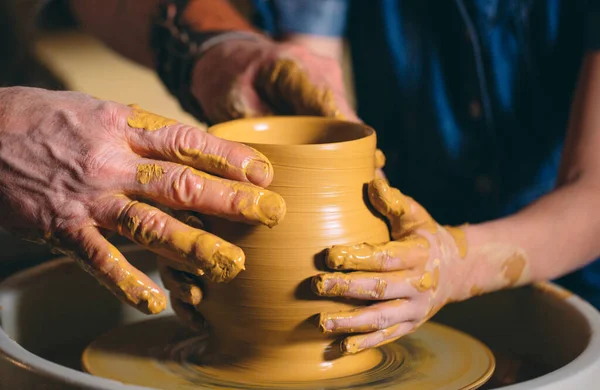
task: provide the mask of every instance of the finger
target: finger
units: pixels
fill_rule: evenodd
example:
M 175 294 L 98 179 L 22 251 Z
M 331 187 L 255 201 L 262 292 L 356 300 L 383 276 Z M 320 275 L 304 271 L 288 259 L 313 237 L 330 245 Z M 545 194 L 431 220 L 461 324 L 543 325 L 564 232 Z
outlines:
M 170 299 L 172 309 L 180 320 L 190 328 L 193 330 L 198 331 L 204 329 L 205 321 L 203 317 L 199 312 L 195 310 L 194 306 L 188 304 L 179 300 L 172 295 Z
M 296 61 L 286 58 L 275 61 L 272 66 L 264 69 L 257 79 L 257 86 L 279 115 L 306 115 L 344 118 L 334 94 L 331 89 L 324 87 L 319 87 L 313 84 L 305 70 L 300 67 Z M 346 115 L 352 118 L 356 118 L 344 104 L 343 108 L 347 111 Z
M 92 275 L 103 285 L 124 302 L 147 314 L 155 314 L 165 310 L 167 301 L 165 293 L 149 278 L 130 264 L 120 252 L 101 235 L 95 227 L 85 227 L 71 236 L 64 244 L 75 248 L 74 252 L 66 251 L 72 255 L 86 271 Z
M 202 292 L 200 287 L 197 282 L 183 272 L 171 268 L 159 258 L 158 265 L 161 279 L 166 289 L 170 291 L 171 296 L 181 301 L 191 305 L 198 305 L 202 298 Z
M 182 261 L 181 259 L 173 260 L 169 258 L 164 257 L 160 257 L 160 261 L 166 266 L 176 271 L 187 274 L 194 277 L 198 277 L 198 279 L 206 274 L 203 270 L 199 268 L 190 262 Z
M 402 299 L 398 299 L 380 303 L 346 312 L 336 313 L 321 313 L 319 319 L 319 326 L 322 332 L 326 334 L 353 333 L 366 333 L 384 329 L 402 322 L 414 320 L 417 318 L 416 305 L 411 305 L 410 302 Z
M 386 158 L 383 152 L 379 149 L 377 149 L 375 155 L 375 167 L 376 169 L 380 169 L 384 168 L 386 160 Z
M 174 122 L 166 122 L 161 131 L 134 131 L 129 138 L 130 147 L 139 155 L 149 158 L 173 162 L 188 166 L 226 178 L 239 181 L 247 181 L 262 187 L 268 186 L 273 178 L 273 167 L 263 154 L 244 144 L 221 139 L 198 128 L 173 121 Z M 146 118 L 150 116 L 157 117 L 157 115 L 149 113 L 134 105 L 129 114 L 129 124 L 137 124 L 130 118 Z
M 254 85 L 250 82 L 241 82 L 230 91 L 224 98 L 219 100 L 213 102 L 214 109 L 211 113 L 210 118 L 213 123 L 219 123 L 231 120 L 242 118 L 271 116 L 276 113 L 275 109 L 268 104 L 257 92 Z
M 326 258 L 326 264 L 330 269 L 339 270 L 348 270 L 382 272 L 410 269 L 416 266 L 424 264 L 429 258 L 429 243 L 425 238 L 415 235 L 411 235 L 403 238 L 397 241 L 393 241 L 380 245 L 374 245 L 366 243 L 349 246 L 333 246 L 327 251 Z
M 340 347 L 343 354 L 354 354 L 369 348 L 375 348 L 393 342 L 406 335 L 412 332 L 415 327 L 413 323 L 409 321 L 397 324 L 385 329 L 363 335 L 351 336 L 347 338 L 341 343 Z
M 401 298 L 409 298 L 416 295 L 417 293 L 437 288 L 437 272 L 433 276 L 430 272 L 418 273 L 410 273 L 406 271 L 388 273 L 361 272 L 345 273 L 326 273 L 315 276 L 312 280 L 313 291 L 320 296 L 331 297 L 342 297 L 359 299 L 364 300 L 385 300 Z
M 157 254 L 173 261 L 186 264 L 191 268 L 195 268 L 197 274 L 204 275 L 213 282 L 226 282 L 231 280 L 244 269 L 244 255 L 241 249 L 207 232 L 190 227 L 165 213 L 151 206 L 123 197 L 115 197 L 106 207 L 107 211 L 100 215 L 100 222 L 117 231 L 124 236 Z
M 392 228 L 392 238 L 397 239 L 409 234 L 413 233 L 418 229 L 422 228 L 434 233 L 437 231 L 437 224 L 425 209 L 411 198 L 402 194 L 399 190 L 391 187 L 383 179 L 375 179 L 368 184 L 368 195 L 371 203 L 375 209 L 388 218 Z
M 150 199 L 173 209 L 180 209 L 191 210 L 211 215 L 217 215 L 232 220 L 254 223 L 260 223 L 270 227 L 277 225 L 284 217 L 286 210 L 285 202 L 281 196 L 271 191 L 266 190 L 248 183 L 242 183 L 219 178 L 183 165 L 166 162 L 159 163 L 154 160 L 139 159 L 136 163 L 136 167 L 130 169 L 131 177 L 123 186 L 128 194 Z

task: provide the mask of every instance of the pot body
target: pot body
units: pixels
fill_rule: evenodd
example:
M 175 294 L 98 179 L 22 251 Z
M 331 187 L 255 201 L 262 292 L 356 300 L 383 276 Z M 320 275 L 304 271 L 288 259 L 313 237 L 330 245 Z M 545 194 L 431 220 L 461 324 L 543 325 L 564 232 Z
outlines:
M 323 118 L 277 117 L 234 121 L 213 127 L 209 131 L 220 137 L 249 144 L 267 156 L 274 167 L 274 180 L 268 189 L 280 194 L 286 202 L 287 212 L 283 221 L 275 227 L 253 226 L 211 218 L 207 222 L 207 230 L 242 248 L 246 257 L 246 269 L 228 284 L 205 284 L 205 297 L 199 307 L 210 326 L 216 350 L 246 378 L 265 379 L 280 381 L 315 380 L 352 374 L 376 365 L 380 359 L 377 351 L 370 351 L 350 357 L 340 357 L 336 340 L 325 338 L 317 328 L 315 318 L 320 312 L 335 312 L 355 309 L 359 302 L 318 298 L 311 290 L 311 277 L 325 271 L 324 256 L 326 248 L 337 244 L 380 243 L 389 240 L 388 226 L 368 205 L 365 185 L 374 178 L 376 138 L 374 131 L 362 125 Z

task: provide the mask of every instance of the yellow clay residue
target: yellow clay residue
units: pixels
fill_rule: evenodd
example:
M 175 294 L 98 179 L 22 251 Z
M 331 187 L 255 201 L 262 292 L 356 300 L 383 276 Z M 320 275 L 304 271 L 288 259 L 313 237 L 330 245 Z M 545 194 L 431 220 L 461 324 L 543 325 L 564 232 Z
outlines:
M 331 314 L 325 313 L 321 313 L 319 316 L 319 328 L 322 333 L 326 334 L 334 332 L 355 333 L 365 333 L 370 331 L 374 331 L 378 330 L 377 324 L 366 324 L 361 326 L 355 327 L 343 327 L 338 325 L 335 329 L 328 329 L 328 323 L 330 324 L 335 321 L 355 318 L 356 316 L 360 314 L 361 310 L 353 310 L 345 312 Z
M 384 167 L 385 166 L 386 158 L 383 152 L 379 149 L 377 149 L 375 153 L 375 167 L 376 169 L 380 169 Z
M 192 283 L 192 281 L 185 277 L 183 273 L 181 274 L 164 264 L 159 260 L 160 273 L 164 286 L 170 291 L 171 296 L 184 302 L 191 305 L 197 305 L 201 302 L 202 294 L 200 287 Z
M 457 227 L 445 226 L 446 230 L 453 238 L 459 252 L 459 256 L 464 259 L 467 254 L 467 242 L 465 233 L 463 229 L 464 224 L 463 226 Z
M 141 224 L 140 218 L 136 215 L 131 216 L 126 216 L 123 222 L 124 226 L 127 230 L 130 235 L 132 240 L 142 245 L 149 247 L 154 245 L 161 244 L 162 240 L 156 231 L 148 230 L 145 225 Z
M 337 270 L 359 270 L 368 271 L 375 270 L 382 271 L 381 266 L 382 266 L 381 261 L 377 261 L 374 258 L 381 250 L 379 246 L 366 243 L 349 246 L 334 246 L 328 249 L 326 257 L 328 267 Z
M 435 267 L 433 273 L 433 275 L 432 288 L 434 292 L 436 291 L 438 286 L 439 280 L 439 267 Z
M 341 350 L 343 354 L 354 354 L 360 352 L 365 349 L 363 345 L 368 335 L 361 335 L 359 336 L 354 336 L 346 338 L 340 345 Z M 382 341 L 372 346 L 371 348 L 375 348 L 391 343 L 400 338 L 400 336 L 392 337 L 392 335 L 396 334 L 402 323 L 400 324 L 394 325 L 382 330 L 377 331 L 381 334 Z
M 348 291 L 350 283 L 350 278 L 347 274 L 339 273 L 333 273 L 331 274 L 320 274 L 313 277 L 312 282 L 313 291 L 320 295 L 331 296 L 342 296 Z M 336 281 L 330 286 L 326 286 L 329 280 Z
M 286 206 L 285 202 L 281 196 L 273 192 L 265 190 L 259 187 L 248 184 L 211 177 L 203 172 L 190 168 L 194 174 L 208 180 L 216 180 L 221 181 L 222 185 L 228 188 L 232 195 L 237 195 L 236 198 L 240 199 L 236 205 L 237 209 L 241 215 L 250 220 L 259 222 L 269 227 L 273 227 L 282 221 L 286 212 Z
M 176 158 L 182 163 L 199 169 L 204 170 L 221 175 L 231 175 L 235 173 L 239 173 L 251 181 L 256 183 L 265 181 L 273 176 L 273 170 L 272 166 L 268 160 L 263 154 L 252 148 L 256 156 L 255 158 L 249 159 L 243 162 L 241 168 L 232 164 L 224 157 L 217 155 L 204 153 L 199 149 L 180 149 L 176 154 Z
M 524 270 L 526 265 L 526 261 L 522 254 L 518 253 L 515 253 L 505 260 L 502 266 L 503 277 L 507 280 L 509 286 L 514 286 L 519 280 Z
M 387 286 L 387 282 L 386 281 L 382 279 L 378 279 L 375 287 L 374 291 L 370 291 L 369 294 L 372 298 L 377 298 L 379 299 L 384 297 L 385 291 Z
M 327 88 L 319 88 L 312 83 L 307 73 L 294 61 L 290 59 L 278 59 L 270 69 L 268 68 L 260 75 L 258 84 L 260 89 L 266 96 L 270 104 L 274 107 L 277 114 L 288 114 L 334 117 L 340 119 L 344 119 L 344 117 L 337 107 L 332 91 Z M 293 97 L 287 99 L 284 97 Z
M 154 180 L 159 180 L 164 173 L 164 169 L 160 165 L 154 164 L 138 164 L 137 169 L 136 180 L 141 184 L 147 184 Z
M 400 240 L 388 242 L 381 245 L 376 245 L 365 243 L 349 246 L 337 245 L 328 249 L 326 256 L 327 266 L 332 269 L 339 270 L 355 270 L 380 272 L 387 271 L 393 271 L 394 269 L 389 269 L 389 264 L 387 264 L 390 259 L 395 259 L 394 266 L 398 270 L 398 260 L 411 259 L 411 262 L 406 265 L 406 267 L 414 266 L 417 262 L 422 263 L 426 262 L 429 257 L 428 249 L 430 248 L 430 244 L 428 240 L 421 236 L 413 235 L 409 235 Z M 404 264 L 399 265 L 404 267 Z
M 241 249 L 224 241 L 219 238 L 205 232 L 190 229 L 190 231 L 180 232 L 175 232 L 170 236 L 170 241 L 166 243 L 182 257 L 193 262 L 204 274 L 210 281 L 218 283 L 230 281 L 240 272 L 244 269 L 245 256 Z
M 411 282 L 416 289 L 420 292 L 423 292 L 430 289 L 431 288 L 433 284 L 433 280 L 431 274 L 432 273 L 426 272 L 418 279 L 420 280 L 414 280 Z
M 478 296 L 483 294 L 483 289 L 476 285 L 473 285 L 470 290 L 470 293 L 471 297 Z
M 108 280 L 106 275 L 98 275 L 95 271 L 90 272 L 97 277 L 108 288 L 119 297 L 134 305 L 143 312 L 150 314 L 156 314 L 161 312 L 165 309 L 167 304 L 165 295 L 155 288 L 144 285 L 134 273 L 136 273 L 132 266 L 122 261 L 119 257 L 119 253 L 116 248 L 111 247 L 109 254 L 109 262 L 116 262 L 115 268 L 119 274 L 118 275 L 116 285 L 119 290 L 115 290 L 111 282 Z
M 437 233 L 438 225 L 422 206 L 409 197 L 402 194 L 398 189 L 392 188 L 383 179 L 375 179 L 369 183 L 368 189 L 368 193 L 370 201 L 375 208 L 390 219 L 393 229 L 401 231 L 392 231 L 393 235 L 400 236 L 411 233 L 420 228 L 424 229 L 433 234 Z
M 127 121 L 129 126 L 133 128 L 143 129 L 149 131 L 153 131 L 178 123 L 175 120 L 168 118 L 163 117 L 159 115 L 149 112 L 143 109 L 137 104 L 130 104 L 129 107 L 134 108 L 130 115 Z

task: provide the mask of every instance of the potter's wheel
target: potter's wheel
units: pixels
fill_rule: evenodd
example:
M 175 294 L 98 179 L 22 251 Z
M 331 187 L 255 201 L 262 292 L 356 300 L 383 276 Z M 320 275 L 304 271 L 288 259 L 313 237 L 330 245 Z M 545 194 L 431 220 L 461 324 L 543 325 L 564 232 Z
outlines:
M 224 370 L 215 370 L 213 366 L 207 370 L 196 362 L 200 360 L 209 335 L 193 333 L 172 317 L 163 317 L 117 328 L 101 336 L 87 347 L 83 355 L 83 365 L 86 371 L 98 376 L 138 385 L 166 389 L 218 389 L 222 388 L 285 389 L 337 389 L 358 388 L 381 389 L 475 389 L 485 383 L 492 374 L 495 364 L 491 351 L 483 344 L 470 336 L 446 326 L 434 323 L 426 323 L 418 331 L 395 342 L 380 348 L 381 361 L 376 366 L 361 374 L 315 382 L 293 383 L 273 383 L 266 372 L 262 383 L 231 381 L 231 367 Z

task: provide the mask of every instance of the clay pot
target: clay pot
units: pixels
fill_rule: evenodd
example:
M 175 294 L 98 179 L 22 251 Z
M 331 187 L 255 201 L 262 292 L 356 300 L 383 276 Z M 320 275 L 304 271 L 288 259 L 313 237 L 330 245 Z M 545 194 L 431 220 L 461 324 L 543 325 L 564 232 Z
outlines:
M 206 222 L 208 230 L 243 249 L 246 256 L 246 269 L 228 284 L 205 284 L 205 298 L 199 307 L 210 326 L 213 354 L 219 355 L 215 375 L 226 375 L 230 381 L 238 375 L 246 381 L 290 382 L 331 378 L 357 373 L 375 366 L 382 358 L 377 350 L 367 351 L 354 356 L 339 357 L 339 348 L 334 339 L 325 337 L 316 326 L 315 316 L 319 313 L 352 310 L 361 302 L 318 298 L 311 290 L 310 278 L 325 270 L 323 259 L 325 249 L 335 244 L 378 243 L 390 240 L 386 223 L 368 207 L 366 195 L 366 184 L 375 177 L 374 163 L 376 136 L 372 129 L 363 125 L 331 119 L 312 117 L 274 117 L 238 120 L 214 126 L 208 131 L 219 137 L 248 144 L 266 155 L 274 166 L 274 179 L 269 189 L 280 194 L 286 202 L 287 212 L 283 221 L 272 229 L 210 218 Z

